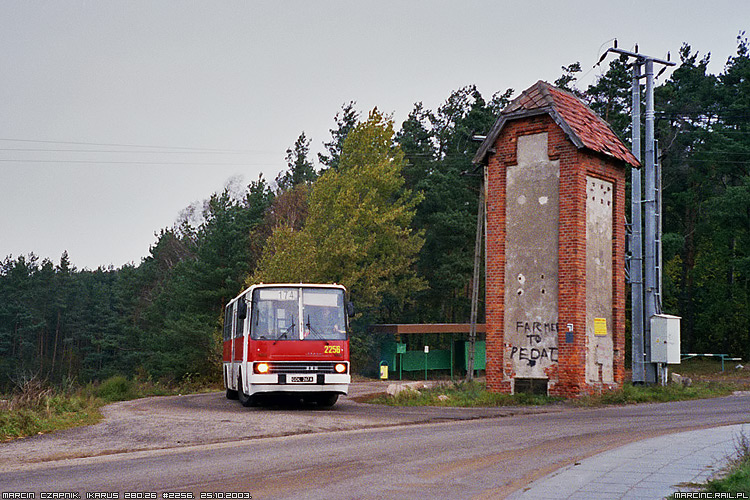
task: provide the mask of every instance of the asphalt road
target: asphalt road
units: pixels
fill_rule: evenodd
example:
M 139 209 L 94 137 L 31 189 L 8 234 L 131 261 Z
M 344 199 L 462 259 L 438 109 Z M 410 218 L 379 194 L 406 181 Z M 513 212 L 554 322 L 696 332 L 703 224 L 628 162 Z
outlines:
M 332 411 L 319 412 L 279 409 L 248 411 L 238 405 L 202 396 L 251 428 L 259 421 L 280 422 L 304 421 L 313 428 L 316 418 L 329 422 L 340 420 L 344 429 L 301 430 L 302 434 L 249 437 L 213 443 L 109 453 L 81 458 L 37 458 L 0 471 L 0 491 L 76 492 L 86 499 L 86 492 L 159 492 L 190 492 L 199 499 L 202 492 L 246 492 L 256 499 L 307 499 L 500 498 L 555 469 L 616 446 L 666 433 L 729 424 L 750 422 L 750 394 L 688 402 L 588 409 L 553 408 L 543 412 L 506 410 L 497 417 L 486 411 L 476 413 L 429 408 L 405 410 L 359 404 L 346 399 Z M 346 429 L 347 423 L 361 420 L 371 423 L 360 428 Z M 208 431 L 213 424 L 210 420 L 200 424 Z M 169 405 L 169 398 L 160 398 L 156 402 Z

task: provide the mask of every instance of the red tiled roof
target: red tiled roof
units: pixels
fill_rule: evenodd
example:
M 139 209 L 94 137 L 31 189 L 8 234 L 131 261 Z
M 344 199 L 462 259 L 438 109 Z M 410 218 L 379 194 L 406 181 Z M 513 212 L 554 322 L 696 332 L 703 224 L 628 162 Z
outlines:
M 514 100 L 504 109 L 474 158 L 474 163 L 482 163 L 506 122 L 510 120 L 543 113 L 548 113 L 565 132 L 570 140 L 579 148 L 585 148 L 615 158 L 633 166 L 640 166 L 639 162 L 616 135 L 605 121 L 603 120 L 578 98 L 571 94 L 540 80 Z

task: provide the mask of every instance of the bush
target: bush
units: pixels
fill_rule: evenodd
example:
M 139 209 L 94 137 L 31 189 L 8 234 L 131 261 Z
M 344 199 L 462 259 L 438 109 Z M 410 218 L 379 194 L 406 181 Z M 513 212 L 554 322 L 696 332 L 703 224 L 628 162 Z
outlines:
M 109 378 L 102 382 L 96 390 L 96 396 L 106 402 L 110 402 L 121 401 L 135 398 L 136 394 L 133 382 L 132 382 L 125 377 L 120 375 L 117 375 Z
M 46 382 L 34 376 L 15 381 L 15 387 L 9 400 L 8 405 L 10 410 L 36 408 L 44 405 L 52 394 L 52 390 Z
M 3 402 L 0 410 L 0 441 L 6 441 L 11 439 L 33 435 L 76 426 L 95 423 L 102 417 L 98 409 L 99 404 L 93 397 L 84 395 L 81 391 L 74 391 L 71 387 L 54 389 L 48 385 L 46 381 L 32 377 L 16 383 L 16 387 L 8 400 Z

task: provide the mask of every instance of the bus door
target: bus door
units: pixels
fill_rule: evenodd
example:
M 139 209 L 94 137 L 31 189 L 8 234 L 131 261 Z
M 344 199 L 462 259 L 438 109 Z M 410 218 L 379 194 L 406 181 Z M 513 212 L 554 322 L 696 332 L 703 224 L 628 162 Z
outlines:
M 225 309 L 224 323 L 223 328 L 223 344 L 222 351 L 223 369 L 227 388 L 232 388 L 234 383 L 233 375 L 234 355 L 233 351 L 234 339 L 233 327 L 234 323 L 233 316 L 234 304 L 230 303 Z
M 235 383 L 239 376 L 240 368 L 247 357 L 247 343 L 245 339 L 248 312 L 247 303 L 243 294 L 237 301 L 235 305 L 234 338 L 233 343 L 233 374 Z

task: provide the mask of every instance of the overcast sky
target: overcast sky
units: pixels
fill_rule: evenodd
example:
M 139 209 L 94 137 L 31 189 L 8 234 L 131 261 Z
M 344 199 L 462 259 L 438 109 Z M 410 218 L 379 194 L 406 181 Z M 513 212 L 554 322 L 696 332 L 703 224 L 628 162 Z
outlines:
M 65 249 L 78 269 L 141 262 L 159 229 L 172 226 L 182 209 L 221 190 L 232 177 L 246 185 L 261 173 L 271 181 L 285 166 L 285 151 L 304 130 L 318 152 L 329 138 L 334 116 L 344 103 L 353 100 L 363 113 L 375 106 L 393 115 L 398 128 L 417 100 L 435 110 L 453 90 L 474 83 L 488 100 L 494 92 L 514 88 L 517 94 L 540 79 L 552 82 L 561 75 L 561 67 L 580 60 L 584 75 L 579 86 L 585 89 L 602 71 L 591 68 L 616 36 L 622 49 L 638 43 L 641 52 L 662 57 L 670 50 L 675 59 L 683 41 L 703 53 L 712 52 L 711 73 L 718 73 L 735 50 L 738 31 L 750 28 L 750 1 L 620 1 L 497 1 L 344 0 L 254 1 L 51 1 L 3 0 L 0 9 L 0 258 L 32 253 L 57 263 Z

